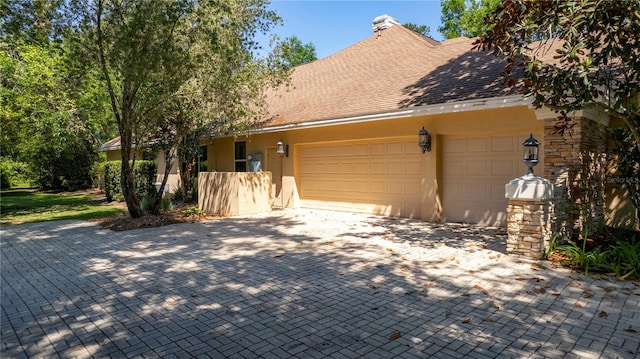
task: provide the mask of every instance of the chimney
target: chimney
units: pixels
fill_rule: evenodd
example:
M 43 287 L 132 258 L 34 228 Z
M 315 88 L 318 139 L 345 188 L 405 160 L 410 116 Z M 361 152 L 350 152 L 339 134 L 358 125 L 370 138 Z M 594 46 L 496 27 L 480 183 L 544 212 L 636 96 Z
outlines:
M 381 30 L 389 28 L 397 24 L 401 24 L 394 18 L 388 15 L 384 14 L 375 18 L 372 23 L 372 28 L 374 32 L 375 33 Z

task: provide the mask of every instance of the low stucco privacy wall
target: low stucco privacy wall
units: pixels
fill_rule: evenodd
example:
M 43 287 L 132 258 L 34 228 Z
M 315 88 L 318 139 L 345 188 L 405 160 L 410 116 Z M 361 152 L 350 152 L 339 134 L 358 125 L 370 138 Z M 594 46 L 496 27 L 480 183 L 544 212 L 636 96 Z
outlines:
M 198 200 L 199 208 L 209 214 L 215 214 L 223 216 L 230 216 L 243 215 L 271 211 L 271 200 L 270 196 L 271 186 L 271 172 L 201 172 L 198 177 Z

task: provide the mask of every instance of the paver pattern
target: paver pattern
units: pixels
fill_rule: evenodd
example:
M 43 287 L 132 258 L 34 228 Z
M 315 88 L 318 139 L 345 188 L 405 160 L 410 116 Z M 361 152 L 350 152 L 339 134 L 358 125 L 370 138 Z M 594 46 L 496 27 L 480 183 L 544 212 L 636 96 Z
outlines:
M 550 267 L 549 263 L 505 256 L 505 231 L 455 224 L 439 225 L 413 220 L 307 210 L 287 210 L 258 215 L 114 233 L 88 222 L 68 221 L 6 226 L 1 229 L 1 358 L 119 358 L 126 357 L 179 358 L 427 358 L 487 358 L 502 357 L 531 358 L 632 358 L 640 356 L 640 289 L 636 282 L 584 275 Z

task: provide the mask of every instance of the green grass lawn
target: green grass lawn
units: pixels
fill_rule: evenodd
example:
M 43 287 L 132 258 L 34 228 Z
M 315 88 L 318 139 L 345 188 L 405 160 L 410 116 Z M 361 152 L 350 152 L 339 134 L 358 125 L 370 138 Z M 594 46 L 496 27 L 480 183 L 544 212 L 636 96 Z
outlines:
M 36 191 L 32 189 L 16 188 L 0 191 L 0 222 L 11 224 L 72 219 L 82 220 L 112 216 L 124 213 L 123 209 L 104 204 L 97 196 L 89 194 L 48 193 Z

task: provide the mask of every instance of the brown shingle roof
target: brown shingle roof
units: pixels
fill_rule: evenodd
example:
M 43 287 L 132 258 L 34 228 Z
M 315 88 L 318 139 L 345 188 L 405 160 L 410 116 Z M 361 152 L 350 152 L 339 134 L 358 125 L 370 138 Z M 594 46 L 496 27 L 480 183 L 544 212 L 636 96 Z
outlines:
M 397 25 L 372 35 L 362 41 L 323 59 L 296 67 L 293 72 L 289 92 L 282 89 L 268 93 L 268 112 L 272 117 L 267 126 L 298 123 L 326 119 L 334 119 L 390 111 L 420 106 L 517 94 L 517 89 L 506 88 L 500 74 L 505 64 L 497 59 L 490 52 L 471 51 L 473 39 L 459 38 L 438 43 L 401 26 Z

